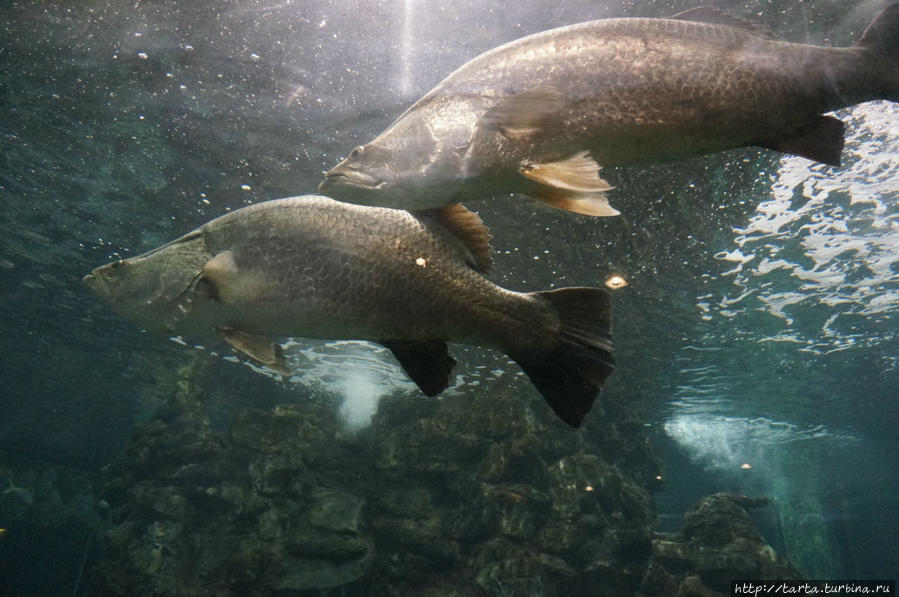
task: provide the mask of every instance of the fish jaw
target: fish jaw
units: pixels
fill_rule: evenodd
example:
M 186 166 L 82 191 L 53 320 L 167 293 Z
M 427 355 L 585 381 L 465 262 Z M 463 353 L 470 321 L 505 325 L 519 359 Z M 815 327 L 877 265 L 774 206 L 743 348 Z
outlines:
M 95 297 L 125 318 L 139 323 L 144 327 L 148 327 L 149 319 L 142 311 L 141 306 L 150 306 L 152 299 L 134 296 L 128 283 L 131 267 L 127 260 L 118 260 L 96 268 L 82 278 L 82 282 Z
M 103 267 L 96 268 L 90 273 L 81 278 L 83 283 L 94 296 L 104 302 L 108 302 L 110 297 L 110 292 L 109 287 L 102 273 Z
M 376 197 L 386 185 L 386 181 L 363 171 L 347 165 L 345 160 L 327 172 L 324 179 L 319 186 L 319 191 L 327 196 L 344 201 L 366 205 L 371 205 L 377 202 Z
M 385 207 L 409 210 L 420 210 L 443 206 L 454 202 L 417 183 L 418 179 L 414 178 L 406 184 L 373 175 L 347 165 L 342 162 L 327 172 L 318 189 L 321 194 L 336 200 L 360 205 Z

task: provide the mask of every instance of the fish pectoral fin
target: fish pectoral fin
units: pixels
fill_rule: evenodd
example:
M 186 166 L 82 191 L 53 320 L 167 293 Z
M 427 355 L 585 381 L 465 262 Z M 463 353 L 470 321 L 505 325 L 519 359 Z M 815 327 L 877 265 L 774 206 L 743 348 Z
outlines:
M 614 188 L 606 181 L 599 177 L 600 165 L 584 150 L 564 160 L 546 163 L 523 162 L 519 169 L 521 175 L 538 184 L 532 193 L 538 200 L 552 207 L 586 215 L 605 217 L 619 215 L 620 212 L 610 206 L 604 193 Z
M 216 298 L 225 302 L 229 302 L 233 294 L 230 290 L 235 287 L 239 272 L 233 253 L 229 249 L 216 255 L 206 263 L 203 269 L 202 276 L 211 286 L 214 291 Z
M 758 143 L 758 145 L 790 154 L 798 155 L 815 161 L 834 166 L 841 166 L 841 155 L 844 144 L 844 136 L 845 126 L 843 122 L 831 116 L 817 115 L 810 120 L 807 124 L 789 136 Z
M 223 327 L 218 330 L 233 348 L 265 366 L 284 375 L 292 375 L 293 371 L 287 363 L 282 347 L 265 336 L 251 333 L 234 328 Z
M 487 111 L 483 118 L 488 125 L 498 129 L 503 135 L 511 138 L 532 135 L 540 129 L 541 121 L 548 116 L 559 111 L 562 105 L 561 93 L 553 87 L 545 86 L 525 91 L 507 98 Z
M 449 355 L 446 342 L 441 340 L 431 340 L 427 341 L 382 341 L 381 344 L 391 350 L 403 369 L 426 396 L 433 396 L 444 390 L 449 384 L 452 371 L 457 361 Z
M 242 270 L 239 269 L 232 251 L 226 250 L 218 254 L 207 262 L 202 272 L 202 278 L 205 282 L 212 296 L 223 303 L 230 304 L 242 302 L 247 303 L 251 302 L 265 292 L 266 281 L 264 277 L 246 269 Z
M 463 244 L 470 254 L 469 264 L 477 271 L 481 273 L 488 273 L 491 269 L 493 264 L 492 255 L 493 248 L 490 244 L 491 236 L 489 230 L 478 215 L 459 204 L 415 212 L 433 220 L 454 234 Z

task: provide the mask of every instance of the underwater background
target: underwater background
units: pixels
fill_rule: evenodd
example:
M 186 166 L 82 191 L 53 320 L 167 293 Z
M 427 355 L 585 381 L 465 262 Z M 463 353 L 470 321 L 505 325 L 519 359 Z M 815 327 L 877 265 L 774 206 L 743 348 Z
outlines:
M 13 595 L 107 594 L 334 594 L 485 595 L 667 594 L 678 573 L 646 573 L 668 538 L 684 540 L 681 517 L 697 499 L 723 491 L 769 499 L 751 510 L 761 536 L 805 578 L 895 578 L 899 565 L 899 190 L 899 106 L 875 101 L 838 112 L 848 131 L 841 169 L 753 148 L 644 168 L 604 169 L 622 216 L 597 220 L 542 208 L 524 197 L 470 202 L 493 233 L 495 282 L 514 291 L 601 284 L 612 274 L 630 282 L 614 293 L 617 368 L 581 431 L 556 421 L 518 368 L 497 352 L 452 345 L 459 363 L 455 385 L 435 400 L 423 397 L 383 348 L 360 342 L 289 341 L 285 352 L 300 374 L 286 380 L 245 362 L 229 349 L 144 333 L 89 296 L 79 279 L 97 265 L 152 249 L 226 212 L 268 199 L 314 192 L 323 174 L 353 147 L 370 139 L 453 69 L 487 49 L 537 31 L 599 17 L 673 15 L 695 3 L 572 0 L 565 3 L 407 0 L 314 2 L 32 1 L 9 2 L 0 17 L 0 161 L 2 319 L 0 425 L 0 593 Z M 794 42 L 851 45 L 885 1 L 714 2 Z M 727 566 L 699 577 L 713 589 Z

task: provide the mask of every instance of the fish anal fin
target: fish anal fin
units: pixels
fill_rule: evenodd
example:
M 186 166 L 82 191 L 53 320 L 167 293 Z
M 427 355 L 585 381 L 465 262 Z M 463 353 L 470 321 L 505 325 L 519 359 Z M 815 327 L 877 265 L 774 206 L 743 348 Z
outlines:
M 234 328 L 225 327 L 218 329 L 228 343 L 235 349 L 267 367 L 285 375 L 292 375 L 292 370 L 288 365 L 281 346 L 263 335 L 255 334 Z
M 669 19 L 699 22 L 735 27 L 766 37 L 774 37 L 772 33 L 764 26 L 760 24 L 734 16 L 718 8 L 710 6 L 701 6 L 683 11 L 669 17 Z
M 559 111 L 562 105 L 562 95 L 555 87 L 543 86 L 522 92 L 506 98 L 497 105 L 488 110 L 484 116 L 484 122 L 500 130 L 502 134 L 510 138 L 525 137 L 535 133 L 541 128 L 541 122 L 548 116 Z
M 523 176 L 537 184 L 532 193 L 538 200 L 552 207 L 591 216 L 614 216 L 620 213 L 609 205 L 605 192 L 613 188 L 608 182 L 599 177 L 600 167 L 587 151 L 583 151 L 563 160 L 546 163 L 522 162 L 519 171 Z
M 491 270 L 493 263 L 492 254 L 493 248 L 490 244 L 491 236 L 489 230 L 478 215 L 459 204 L 455 204 L 447 206 L 418 212 L 438 223 L 451 232 L 459 239 L 471 254 L 471 265 L 478 272 L 487 273 Z
M 449 355 L 446 342 L 441 340 L 430 340 L 426 341 L 382 341 L 381 344 L 390 349 L 399 362 L 403 369 L 426 396 L 433 396 L 441 392 L 449 385 L 452 371 L 456 364 L 456 360 Z
M 804 126 L 789 136 L 760 142 L 758 145 L 790 154 L 797 155 L 819 162 L 833 166 L 839 166 L 841 162 L 841 155 L 845 140 L 844 136 L 845 126 L 843 122 L 831 116 L 818 115 L 814 117 Z

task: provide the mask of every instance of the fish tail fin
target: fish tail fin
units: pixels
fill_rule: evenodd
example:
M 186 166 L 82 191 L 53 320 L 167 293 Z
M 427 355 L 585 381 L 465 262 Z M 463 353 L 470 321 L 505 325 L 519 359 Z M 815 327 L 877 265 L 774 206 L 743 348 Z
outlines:
M 611 339 L 611 296 L 605 289 L 581 287 L 531 293 L 535 297 L 548 302 L 556 310 L 559 320 L 559 331 L 554 346 L 547 352 L 518 352 L 509 354 L 521 367 L 560 418 L 573 427 L 579 427 L 614 368 L 613 347 Z
M 883 82 L 887 86 L 884 98 L 893 101 L 899 101 L 899 4 L 892 4 L 881 11 L 863 33 L 854 46 L 869 49 L 881 58 L 886 58 L 889 63 L 887 80 Z

